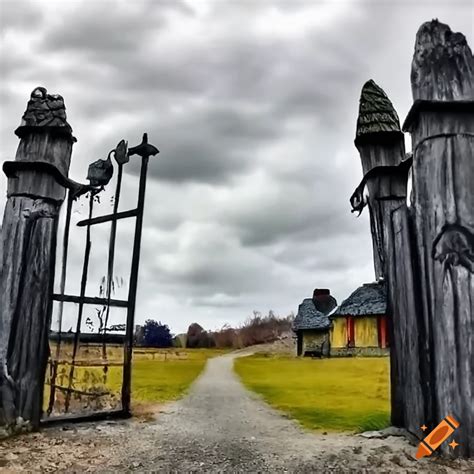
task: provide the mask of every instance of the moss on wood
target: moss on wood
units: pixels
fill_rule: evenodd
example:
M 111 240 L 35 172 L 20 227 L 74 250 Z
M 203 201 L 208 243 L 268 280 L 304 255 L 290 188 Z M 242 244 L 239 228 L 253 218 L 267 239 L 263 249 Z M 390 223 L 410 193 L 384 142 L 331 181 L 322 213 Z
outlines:
M 392 103 L 383 90 L 373 80 L 369 80 L 364 85 L 361 92 L 359 110 L 359 114 L 357 122 L 356 141 L 361 139 L 368 135 L 379 133 L 400 133 L 400 125 L 399 118 Z

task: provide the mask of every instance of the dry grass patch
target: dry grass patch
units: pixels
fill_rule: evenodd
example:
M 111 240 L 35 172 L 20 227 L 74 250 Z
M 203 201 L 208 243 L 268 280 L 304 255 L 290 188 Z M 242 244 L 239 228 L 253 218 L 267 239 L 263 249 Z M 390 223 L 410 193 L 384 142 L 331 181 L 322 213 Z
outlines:
M 134 352 L 134 356 L 132 364 L 132 406 L 137 408 L 137 413 L 143 415 L 151 405 L 162 403 L 180 398 L 204 368 L 208 359 L 222 354 L 228 351 L 215 349 L 154 349 L 136 348 Z M 73 412 L 99 411 L 120 408 L 120 398 L 123 372 L 121 363 L 123 351 L 120 347 L 107 347 L 107 367 L 97 366 L 105 361 L 100 356 L 100 346 L 94 347 L 89 346 L 81 348 L 78 359 L 80 366 L 75 368 L 73 389 L 84 392 L 107 393 L 105 396 L 93 397 L 75 393 L 71 399 L 71 408 Z M 68 387 L 70 365 L 62 361 L 58 367 L 57 385 L 64 387 Z M 55 414 L 60 414 L 64 410 L 65 396 L 63 391 L 57 390 L 55 398 Z M 45 386 L 44 407 L 46 411 L 49 398 L 50 386 L 48 382 Z

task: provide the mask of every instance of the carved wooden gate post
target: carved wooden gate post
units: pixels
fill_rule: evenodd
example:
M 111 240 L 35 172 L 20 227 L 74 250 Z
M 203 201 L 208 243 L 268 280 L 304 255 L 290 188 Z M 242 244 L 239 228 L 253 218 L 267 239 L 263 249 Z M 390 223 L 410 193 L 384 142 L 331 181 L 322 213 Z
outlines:
M 405 158 L 405 150 L 403 137 L 396 112 L 391 102 L 381 88 L 374 81 L 370 80 L 362 88 L 355 143 L 360 154 L 364 176 L 364 183 L 367 187 L 369 196 L 368 203 L 373 242 L 375 271 L 377 279 L 386 277 L 387 243 L 389 239 L 388 227 L 384 225 L 391 211 L 406 203 L 406 177 L 402 175 L 397 176 L 382 168 L 391 167 L 397 167 Z M 362 202 L 362 185 L 353 196 L 351 202 L 355 198 Z
M 455 439 L 459 443 L 458 454 L 474 457 L 474 274 L 474 59 L 463 34 L 452 32 L 448 26 L 435 21 L 424 23 L 417 33 L 411 78 L 414 103 L 403 128 L 411 132 L 413 145 L 413 202 L 420 270 L 422 313 L 427 332 L 430 361 L 430 393 L 433 404 L 433 415 L 425 423 L 431 428 L 447 415 L 452 414 L 461 424 Z M 444 443 L 440 448 L 448 452 L 451 448 Z
M 4 170 L 8 178 L 8 199 L 5 209 L 2 230 L 2 250 L 0 290 L 2 301 L 0 308 L 0 430 L 13 431 L 26 427 L 38 428 L 42 409 L 43 385 L 48 353 L 48 336 L 51 316 L 58 216 L 61 205 L 65 197 L 65 187 L 60 184 L 68 174 L 73 142 L 72 130 L 66 120 L 64 103 L 62 97 L 48 95 L 45 88 L 38 88 L 33 91 L 20 127 L 16 131 L 20 141 L 15 160 L 4 164 Z
M 420 383 L 418 332 L 415 298 L 415 287 L 411 254 L 406 201 L 407 191 L 407 176 L 411 161 L 405 157 L 404 137 L 401 131 L 398 116 L 391 102 L 384 92 L 374 81 L 370 80 L 362 88 L 355 144 L 360 154 L 364 176 L 363 180 L 351 198 L 353 209 L 361 212 L 366 203 L 363 194 L 365 186 L 367 187 L 376 276 L 386 279 L 390 328 L 391 381 L 391 410 L 392 424 L 414 430 L 423 423 L 423 402 Z M 392 220 L 395 212 L 402 220 L 401 224 L 398 217 Z

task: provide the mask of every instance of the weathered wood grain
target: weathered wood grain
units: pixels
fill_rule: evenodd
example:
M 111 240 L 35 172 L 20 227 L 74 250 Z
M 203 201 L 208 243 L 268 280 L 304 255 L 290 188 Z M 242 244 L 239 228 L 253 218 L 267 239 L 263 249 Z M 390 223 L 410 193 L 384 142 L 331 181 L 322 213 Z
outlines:
M 427 349 L 430 361 L 429 384 L 430 403 L 433 409 L 425 424 L 431 428 L 449 413 L 461 423 L 455 438 L 458 443 L 457 454 L 469 457 L 474 456 L 474 267 L 474 197 L 472 184 L 474 180 L 474 60 L 463 35 L 451 32 L 448 26 L 434 21 L 423 24 L 418 32 L 412 66 L 412 87 L 414 99 L 445 101 L 444 107 L 428 102 L 416 104 L 416 111 L 405 126 L 411 132 L 413 145 L 413 201 L 419 269 L 423 324 L 427 332 Z M 443 445 L 439 448 L 446 453 L 452 448 Z M 457 102 L 463 102 L 462 108 Z
M 426 350 L 427 344 L 425 336 L 426 332 L 420 313 L 420 305 L 417 297 L 419 292 L 418 268 L 416 250 L 413 245 L 414 237 L 411 215 L 406 205 L 402 205 L 392 211 L 389 221 L 386 225 L 390 226 L 388 232 L 391 237 L 388 247 L 387 266 L 387 278 L 389 286 L 389 306 L 391 313 L 391 378 L 392 400 L 392 421 L 394 425 L 400 426 L 417 435 L 432 409 L 429 403 L 427 380 L 426 374 L 429 369 L 429 361 Z
M 463 34 L 451 31 L 449 26 L 434 20 L 422 25 L 417 33 L 411 72 L 411 82 L 413 99 L 438 100 L 446 101 L 467 99 L 471 101 L 474 93 L 474 62 L 471 51 Z
M 15 160 L 23 164 L 9 178 L 7 199 L 2 226 L 2 251 L 0 285 L 2 303 L 0 310 L 0 429 L 12 432 L 26 428 L 38 428 L 42 409 L 43 385 L 48 353 L 48 341 L 52 304 L 58 218 L 60 207 L 65 195 L 65 189 L 47 168 L 29 168 L 28 164 L 47 163 L 59 174 L 67 178 L 73 141 L 70 127 L 65 120 L 64 105 L 61 98 L 47 95 L 44 89 L 38 88 L 33 92 L 23 119 L 24 123 L 16 132 L 21 138 Z
M 54 268 L 56 227 L 59 208 L 58 204 L 40 199 L 33 200 L 29 198 L 15 197 L 8 200 L 5 216 L 5 225 L 9 226 L 14 234 L 22 234 L 24 238 L 20 241 L 8 242 L 9 247 L 6 256 L 6 266 L 15 270 L 16 284 L 14 293 L 9 292 L 11 323 L 7 355 L 7 363 L 8 373 L 15 385 L 15 414 L 32 423 L 39 422 L 43 389 L 43 370 L 42 362 L 47 352 L 47 345 L 50 320 L 50 309 L 51 301 L 48 296 L 52 291 L 52 279 Z
M 407 175 L 409 168 L 404 161 L 406 157 L 405 152 L 404 139 L 395 109 L 383 90 L 372 81 L 368 81 L 362 89 L 357 130 L 355 142 L 360 154 L 367 189 L 373 245 L 376 277 L 385 279 L 387 285 L 388 307 L 390 327 L 391 383 L 391 412 L 392 424 L 414 431 L 423 423 L 424 414 L 420 375 L 417 314 L 415 295 L 416 290 L 406 203 L 407 193 Z M 370 127 L 366 126 L 366 116 L 370 117 Z

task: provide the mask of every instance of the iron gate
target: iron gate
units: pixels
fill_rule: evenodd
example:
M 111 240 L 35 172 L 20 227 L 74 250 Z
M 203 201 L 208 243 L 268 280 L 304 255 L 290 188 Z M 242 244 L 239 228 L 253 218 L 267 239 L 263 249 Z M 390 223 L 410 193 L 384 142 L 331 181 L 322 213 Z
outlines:
M 56 308 L 52 324 L 56 324 L 56 331 L 50 331 L 50 355 L 45 383 L 43 422 L 66 419 L 82 420 L 107 416 L 129 416 L 131 395 L 131 368 L 136 298 L 147 172 L 149 157 L 157 154 L 159 150 L 149 143 L 145 132 L 141 145 L 128 149 L 126 142 L 122 140 L 116 148 L 110 152 L 107 160 L 98 160 L 90 165 L 88 174 L 89 186 L 68 184 L 68 196 L 62 243 L 62 259 L 60 267 L 59 291 L 51 296 Z M 88 218 L 77 223 L 78 227 L 85 228 L 85 241 L 79 294 L 66 294 L 66 287 L 72 215 L 75 207 L 81 199 L 88 203 Z M 127 299 L 113 299 L 116 285 L 121 282 L 114 274 L 117 228 L 118 220 L 135 218 L 132 257 Z M 110 222 L 110 231 L 107 254 L 107 273 L 101 282 L 99 296 L 87 296 L 87 287 L 92 244 L 91 232 L 94 226 Z M 139 181 L 137 208 L 119 212 L 119 207 L 122 184 L 123 167 L 133 155 L 141 156 L 141 168 Z M 94 217 L 94 206 L 112 177 L 114 170 L 111 157 L 115 158 L 117 171 L 116 188 L 113 197 L 113 213 Z M 122 324 L 109 325 L 110 311 L 119 307 L 127 314 Z M 69 316 L 74 312 L 74 330 L 64 331 L 64 321 L 65 307 Z M 85 317 L 91 304 L 95 311 L 99 324 L 96 332 L 90 316 Z M 84 331 L 84 324 L 88 330 Z

